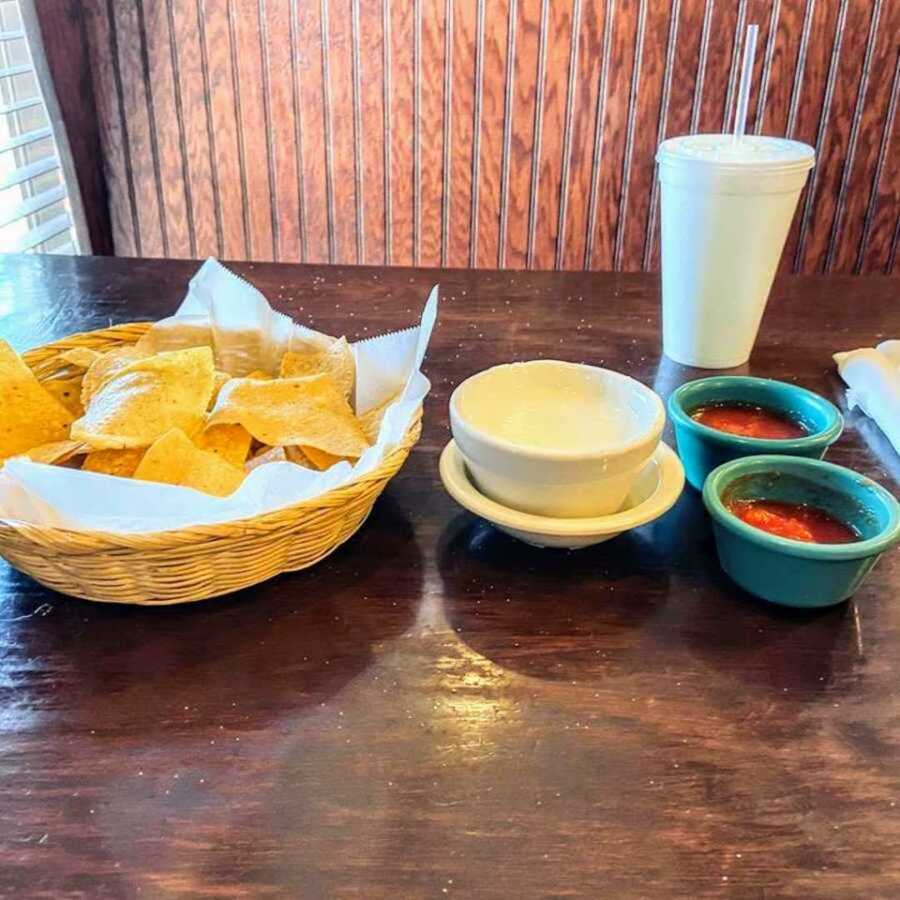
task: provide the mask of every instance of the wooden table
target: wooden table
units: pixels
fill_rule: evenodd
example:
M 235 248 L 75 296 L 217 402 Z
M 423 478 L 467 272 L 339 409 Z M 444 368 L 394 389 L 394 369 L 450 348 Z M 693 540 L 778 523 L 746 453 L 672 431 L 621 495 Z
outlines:
M 54 594 L 0 563 L 0 893 L 7 896 L 170 897 L 884 897 L 900 895 L 900 553 L 885 558 L 851 604 L 819 613 L 794 613 L 757 603 L 730 583 L 718 569 L 708 522 L 694 491 L 657 523 L 580 554 L 528 549 L 459 509 L 441 490 L 436 458 L 447 439 L 447 394 L 463 377 L 495 362 L 543 355 L 600 363 L 628 372 L 665 393 L 694 373 L 659 359 L 658 282 L 653 276 L 240 265 L 276 306 L 325 330 L 358 338 L 413 322 L 430 285 L 442 284 L 442 309 L 427 366 L 433 385 L 423 439 L 360 533 L 321 565 L 219 600 L 188 607 L 148 609 L 95 605 Z M 196 262 L 4 257 L 0 263 L 1 331 L 19 350 L 76 331 L 170 314 L 181 299 Z M 869 344 L 900 330 L 895 280 L 798 277 L 777 285 L 750 372 L 794 380 L 843 403 L 829 352 Z M 897 488 L 899 461 L 871 423 L 851 413 L 846 434 L 829 455 Z

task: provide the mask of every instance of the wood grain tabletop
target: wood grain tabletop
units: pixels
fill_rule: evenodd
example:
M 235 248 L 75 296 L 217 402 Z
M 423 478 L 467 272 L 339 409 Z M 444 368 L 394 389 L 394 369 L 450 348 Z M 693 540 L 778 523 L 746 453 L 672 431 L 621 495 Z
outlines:
M 658 278 L 640 274 L 487 272 L 239 264 L 234 268 L 261 288 L 274 306 L 325 331 L 357 339 L 416 322 L 428 288 L 440 282 L 442 307 L 425 370 L 433 382 L 422 440 L 358 534 L 320 565 L 227 597 L 184 607 L 150 609 L 93 604 L 52 593 L 0 562 L 0 895 L 13 897 L 170 898 L 893 897 L 900 892 L 900 552 L 885 557 L 853 601 L 827 611 L 799 613 L 760 604 L 734 586 L 718 568 L 708 519 L 691 488 L 662 520 L 577 554 L 528 548 L 464 512 L 442 491 L 436 457 L 448 439 L 447 400 L 455 383 L 492 363 L 543 356 L 602 364 L 629 373 L 665 395 L 696 373 L 660 358 Z M 177 307 L 197 262 L 0 256 L 0 332 L 20 350 L 78 331 L 165 316 Z M 845 405 L 830 352 L 874 343 L 900 331 L 896 284 L 886 279 L 797 277 L 777 282 L 749 372 L 797 382 Z M 829 458 L 872 476 L 897 494 L 900 462 L 873 424 L 853 412 Z

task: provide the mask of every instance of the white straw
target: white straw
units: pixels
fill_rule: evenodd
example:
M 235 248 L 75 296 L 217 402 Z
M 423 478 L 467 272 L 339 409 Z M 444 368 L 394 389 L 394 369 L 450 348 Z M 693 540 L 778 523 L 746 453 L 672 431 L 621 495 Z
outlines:
M 744 135 L 748 108 L 758 30 L 758 24 L 752 24 L 748 26 L 745 42 L 741 77 L 734 123 L 734 139 L 738 140 Z

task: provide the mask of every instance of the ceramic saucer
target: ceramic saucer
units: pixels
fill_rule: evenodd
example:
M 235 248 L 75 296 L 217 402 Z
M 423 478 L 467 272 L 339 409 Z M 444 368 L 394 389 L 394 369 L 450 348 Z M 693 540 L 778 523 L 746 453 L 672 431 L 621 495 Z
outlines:
M 684 484 L 684 471 L 680 460 L 673 450 L 661 441 L 652 456 L 639 473 L 622 509 L 615 513 L 598 517 L 556 518 L 533 515 L 504 506 L 482 494 L 472 481 L 455 441 L 451 440 L 442 452 L 440 460 L 440 474 L 446 490 L 464 508 L 494 524 L 497 528 L 533 546 L 578 549 L 606 541 L 628 530 L 655 520 L 670 509 L 681 494 Z

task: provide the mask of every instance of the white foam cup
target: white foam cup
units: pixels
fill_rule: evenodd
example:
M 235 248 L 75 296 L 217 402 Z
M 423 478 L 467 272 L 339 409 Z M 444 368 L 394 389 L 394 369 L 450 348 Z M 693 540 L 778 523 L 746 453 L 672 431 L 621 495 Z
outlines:
M 737 139 L 727 134 L 697 134 L 664 140 L 657 151 L 661 192 L 663 344 L 665 354 L 679 363 L 706 368 L 727 368 L 741 365 L 749 359 L 797 203 L 815 159 L 814 147 L 787 139 L 752 135 Z

